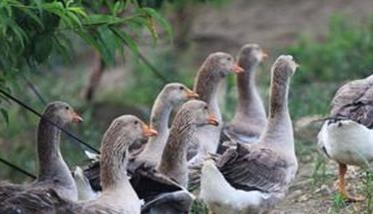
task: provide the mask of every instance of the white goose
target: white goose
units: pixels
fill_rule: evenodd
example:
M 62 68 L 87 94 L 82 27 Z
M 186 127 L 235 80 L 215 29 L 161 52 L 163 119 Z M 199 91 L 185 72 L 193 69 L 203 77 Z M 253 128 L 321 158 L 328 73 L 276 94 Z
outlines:
M 373 160 L 373 101 L 373 74 L 367 78 L 353 81 L 342 86 L 337 92 L 332 102 L 331 117 L 323 125 L 318 135 L 318 145 L 321 147 L 328 157 L 336 161 L 339 166 L 339 179 L 338 190 L 345 199 L 352 201 L 360 201 L 365 199 L 361 196 L 351 196 L 346 190 L 345 175 L 347 171 L 347 165 L 353 165 L 370 168 L 370 164 Z

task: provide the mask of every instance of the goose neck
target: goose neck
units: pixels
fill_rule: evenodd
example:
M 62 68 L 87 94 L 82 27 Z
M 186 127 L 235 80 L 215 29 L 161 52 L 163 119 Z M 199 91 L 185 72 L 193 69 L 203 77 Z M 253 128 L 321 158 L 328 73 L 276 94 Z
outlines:
M 187 152 L 188 144 L 192 139 L 193 135 L 196 130 L 196 128 L 187 117 L 183 118 L 184 119 L 179 118 L 175 118 L 175 121 L 171 128 L 169 137 L 167 143 L 163 152 L 159 168 L 162 172 L 166 172 L 184 168 L 187 163 Z
M 128 148 L 130 144 L 133 140 L 126 136 L 122 136 L 117 139 L 117 143 L 113 144 L 105 142 L 103 142 L 101 150 L 102 151 L 101 160 L 101 167 L 100 174 L 103 191 L 112 189 L 116 187 L 119 187 L 127 183 L 128 179 L 127 172 L 128 153 Z M 105 141 L 115 140 L 109 137 L 105 137 Z
M 168 102 L 161 99 L 163 98 L 157 98 L 156 102 L 155 102 L 151 113 L 150 126 L 156 130 L 157 130 L 158 134 L 158 136 L 163 136 L 167 133 L 169 128 L 168 127 L 169 118 L 172 111 L 172 104 Z
M 39 125 L 38 130 L 37 142 L 38 142 L 37 146 L 37 150 L 39 159 L 39 180 L 48 179 L 52 177 L 69 177 L 70 173 L 66 164 L 64 161 L 60 151 L 60 145 L 61 131 L 56 127 L 51 124 L 45 119 L 42 118 Z

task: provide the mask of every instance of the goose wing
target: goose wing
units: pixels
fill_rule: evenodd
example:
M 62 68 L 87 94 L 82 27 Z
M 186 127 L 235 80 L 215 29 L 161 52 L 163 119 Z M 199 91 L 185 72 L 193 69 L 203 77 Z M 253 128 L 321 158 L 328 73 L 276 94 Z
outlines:
M 154 167 L 150 167 L 140 166 L 136 170 L 132 175 L 130 180 L 131 184 L 140 198 L 146 201 L 152 200 L 155 197 L 163 193 L 168 193 L 176 191 L 184 190 L 184 188 L 174 181 L 168 177 L 157 171 Z
M 5 200 L 0 202 L 0 213 L 6 214 L 15 213 L 25 213 L 32 214 L 41 213 L 39 214 L 55 213 L 56 204 L 57 206 L 61 199 L 54 190 L 48 188 L 44 188 L 31 188 L 14 194 L 10 197 Z
M 161 210 L 165 209 L 168 211 L 173 210 L 175 214 L 176 213 L 188 213 L 192 205 L 194 198 L 189 192 L 183 190 L 177 191 L 169 193 L 164 193 L 159 195 L 152 200 L 146 203 L 142 208 L 142 213 L 151 213 L 152 208 L 153 209 L 161 209 Z
M 16 193 L 25 190 L 26 187 L 22 185 L 16 185 L 4 182 L 0 182 L 0 201 L 3 201 L 8 198 L 12 196 Z
M 287 162 L 271 149 L 257 146 L 248 146 L 237 144 L 237 148 L 228 149 L 217 162 L 217 166 L 226 179 L 233 187 L 247 191 L 254 190 L 258 190 L 264 192 L 270 192 L 282 190 L 282 188 L 288 184 L 288 170 L 289 166 Z
M 332 101 L 331 117 L 341 117 L 346 119 L 350 119 L 366 126 L 369 128 L 373 128 L 373 74 L 365 79 L 355 80 L 348 83 L 342 86 L 336 93 Z

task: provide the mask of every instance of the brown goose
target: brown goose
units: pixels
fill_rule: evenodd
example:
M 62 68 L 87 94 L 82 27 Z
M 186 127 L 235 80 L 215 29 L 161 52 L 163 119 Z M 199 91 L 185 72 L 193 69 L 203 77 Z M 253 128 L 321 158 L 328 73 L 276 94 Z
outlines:
M 197 74 L 194 86 L 194 91 L 198 93 L 201 100 L 206 102 L 211 112 L 217 117 L 218 121 L 221 121 L 222 119 L 218 103 L 219 95 L 218 90 L 224 80 L 226 75 L 230 72 L 233 71 L 237 73 L 243 72 L 243 69 L 236 64 L 233 57 L 229 54 L 221 52 L 217 52 L 209 55 L 202 65 Z M 209 126 L 203 127 L 197 130 L 195 145 L 199 146 L 194 152 L 195 148 L 191 147 L 189 152 L 197 154 L 189 161 L 189 165 L 197 165 L 203 161 L 204 157 L 210 153 L 215 153 L 217 149 L 220 137 L 220 134 L 222 126 L 220 125 L 216 127 Z
M 11 196 L 15 196 L 25 190 L 42 189 L 46 189 L 50 188 L 56 191 L 59 196 L 63 198 L 69 198 L 73 200 L 77 200 L 77 190 L 75 184 L 68 167 L 63 159 L 60 150 L 60 141 L 61 131 L 55 126 L 51 124 L 53 123 L 61 127 L 63 127 L 72 122 L 81 122 L 82 118 L 72 110 L 74 109 L 66 103 L 58 101 L 48 104 L 39 123 L 37 138 L 37 149 L 39 161 L 39 172 L 38 177 L 34 182 L 29 185 L 15 185 L 6 183 L 2 183 L 0 187 L 0 201 L 4 201 Z
M 188 175 L 187 152 L 188 145 L 192 140 L 198 129 L 202 128 L 209 124 L 217 127 L 219 123 L 213 113 L 209 113 L 209 107 L 204 101 L 193 100 L 184 104 L 175 117 L 171 127 L 171 132 L 164 150 L 162 154 L 161 160 L 158 166 L 158 170 L 184 187 L 187 187 L 188 183 Z
M 347 165 L 354 165 L 369 168 L 373 160 L 373 131 L 373 74 L 365 79 L 355 80 L 343 85 L 337 92 L 332 102 L 331 117 L 323 125 L 318 135 L 318 143 L 328 157 L 336 161 L 339 166 L 339 182 L 338 189 L 341 195 L 346 199 L 352 201 L 360 201 L 366 199 L 361 196 L 353 196 L 348 193 L 345 186 L 345 175 L 347 171 Z
M 18 213 L 85 213 L 89 214 L 91 213 L 116 214 L 129 213 L 133 214 L 140 213 L 141 207 L 140 201 L 136 193 L 131 186 L 126 171 L 128 149 L 130 145 L 136 141 L 140 140 L 146 136 L 154 136 L 157 132 L 151 129 L 135 116 L 125 115 L 115 119 L 105 133 L 102 141 L 101 152 L 101 181 L 103 190 L 101 196 L 94 200 L 80 202 L 74 202 L 70 200 L 66 200 L 59 197 L 52 190 L 44 191 L 28 191 L 18 197 L 13 197 L 5 201 L 0 209 L 1 213 L 11 213 L 11 211 Z
M 186 188 L 188 181 L 187 152 L 188 145 L 193 137 L 197 129 L 201 128 L 207 125 L 217 126 L 219 121 L 209 112 L 207 104 L 204 101 L 192 100 L 182 105 L 181 109 L 177 113 L 171 127 L 170 134 L 165 148 L 162 154 L 161 160 L 157 168 L 159 172 L 165 175 L 175 181 L 182 186 Z M 161 214 L 168 213 L 188 213 L 194 197 L 184 189 L 180 191 L 169 191 L 165 193 L 162 193 L 154 199 L 146 203 L 143 209 L 143 213 Z
M 150 137 L 144 149 L 140 154 L 136 156 L 131 160 L 135 166 L 143 163 L 149 166 L 156 166 L 160 162 L 161 156 L 169 136 L 169 127 L 168 127 L 170 115 L 173 109 L 188 99 L 193 98 L 198 98 L 198 94 L 189 89 L 184 85 L 180 83 L 170 83 L 165 86 L 156 99 L 152 109 L 151 116 L 150 126 L 158 131 L 159 135 L 154 137 Z
M 168 127 L 170 115 L 173 109 L 188 99 L 197 98 L 198 94 L 189 89 L 184 85 L 180 83 L 170 83 L 166 85 L 158 95 L 153 105 L 150 120 L 150 127 L 158 131 L 158 135 L 149 138 L 143 150 L 138 154 L 131 155 L 129 159 L 128 168 L 129 172 L 134 172 L 138 167 L 144 164 L 148 167 L 155 167 L 159 162 L 169 134 L 169 127 Z M 99 178 L 99 162 L 95 162 L 85 169 L 85 174 L 89 179 L 95 190 L 97 191 L 101 189 Z M 85 188 L 82 185 L 81 189 Z
M 288 90 L 290 79 L 296 69 L 297 65 L 293 60 L 292 56 L 282 55 L 277 59 L 272 68 L 271 92 L 269 117 L 267 126 L 258 144 L 237 144 L 237 148 L 232 148 L 226 151 L 218 160 L 216 164 L 211 160 L 206 161 L 202 169 L 201 182 L 201 189 L 200 196 L 203 201 L 207 203 L 210 210 L 217 214 L 250 213 L 263 213 L 279 202 L 285 195 L 291 182 L 294 178 L 298 167 L 294 149 L 294 144 L 293 131 L 290 116 L 288 110 Z
M 223 133 L 222 140 L 229 140 L 233 142 L 250 143 L 257 141 L 264 130 L 267 122 L 266 114 L 262 100 L 260 97 L 255 84 L 255 72 L 258 65 L 268 55 L 256 44 L 246 44 L 241 49 L 238 58 L 238 65 L 244 69 L 244 72 L 237 74 L 236 78 L 238 93 L 238 103 L 235 114 L 231 122 L 223 127 L 222 135 Z

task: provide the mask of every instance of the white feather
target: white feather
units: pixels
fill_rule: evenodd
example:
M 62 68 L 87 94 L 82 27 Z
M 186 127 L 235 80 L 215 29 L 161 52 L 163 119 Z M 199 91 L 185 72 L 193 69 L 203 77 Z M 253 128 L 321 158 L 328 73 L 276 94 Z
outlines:
M 318 144 L 324 147 L 328 155 L 333 159 L 341 163 L 352 165 L 356 165 L 360 166 L 369 167 L 369 162 L 373 161 L 373 130 L 369 129 L 365 126 L 351 120 L 344 120 L 342 121 L 338 121 L 334 123 L 325 122 L 323 126 L 318 135 Z

